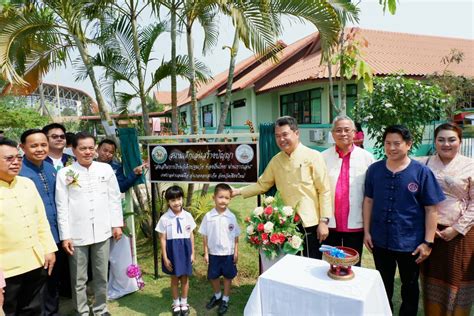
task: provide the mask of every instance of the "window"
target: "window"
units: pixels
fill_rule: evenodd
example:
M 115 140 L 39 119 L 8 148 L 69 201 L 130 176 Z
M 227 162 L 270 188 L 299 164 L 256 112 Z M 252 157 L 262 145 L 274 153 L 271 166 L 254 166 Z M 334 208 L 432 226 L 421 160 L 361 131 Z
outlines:
M 321 124 L 321 93 L 322 89 L 319 88 L 310 90 L 302 91 L 290 94 L 283 95 L 280 97 L 281 115 L 288 115 L 296 118 L 299 124 Z
M 354 108 L 356 104 L 357 100 L 357 85 L 355 84 L 351 84 L 346 86 L 346 113 L 349 117 L 353 118 L 354 116 Z
M 213 125 L 213 105 L 211 104 L 207 104 L 209 105 L 202 106 L 201 109 L 202 127 L 212 127 Z
M 180 121 L 179 126 L 181 126 L 185 128 L 186 126 L 187 128 L 187 112 L 183 111 L 184 112 L 180 112 Z
M 353 110 L 357 100 L 357 85 L 355 84 L 349 84 L 347 85 L 346 86 L 346 115 L 352 118 L 353 118 Z M 338 105 L 339 103 L 339 93 L 338 86 L 336 85 L 334 86 L 333 87 L 333 93 L 335 104 Z M 337 115 L 335 107 L 335 106 L 331 106 L 331 122 Z

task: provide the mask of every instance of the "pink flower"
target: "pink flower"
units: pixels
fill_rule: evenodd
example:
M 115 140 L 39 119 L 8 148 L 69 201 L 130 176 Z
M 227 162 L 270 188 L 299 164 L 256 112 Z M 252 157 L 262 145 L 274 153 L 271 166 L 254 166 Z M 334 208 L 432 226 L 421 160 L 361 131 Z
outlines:
M 262 231 L 264 231 L 264 224 L 263 223 L 259 223 L 257 226 L 257 230 L 261 232 Z
M 266 233 L 264 233 L 261 235 L 262 239 L 263 240 L 267 240 L 268 238 L 268 234 Z
M 294 222 L 297 223 L 300 221 L 300 216 L 297 214 L 295 214 L 294 218 Z
M 139 266 L 134 264 L 132 264 L 127 267 L 127 276 L 130 278 L 134 278 L 141 277 L 141 271 Z

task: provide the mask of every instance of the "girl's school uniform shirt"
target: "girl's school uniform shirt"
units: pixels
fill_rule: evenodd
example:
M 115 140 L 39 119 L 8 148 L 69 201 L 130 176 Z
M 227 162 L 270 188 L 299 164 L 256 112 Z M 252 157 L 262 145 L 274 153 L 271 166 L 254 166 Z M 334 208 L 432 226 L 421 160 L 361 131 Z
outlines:
M 192 275 L 192 269 L 191 258 L 192 250 L 191 235 L 196 225 L 195 221 L 190 213 L 184 210 L 177 215 L 169 208 L 166 213 L 162 215 L 155 229 L 158 232 L 162 234 L 166 234 L 166 247 L 167 255 L 173 266 L 173 270 L 171 271 L 167 270 L 164 264 L 162 264 L 162 269 L 164 273 L 178 276 L 185 275 Z

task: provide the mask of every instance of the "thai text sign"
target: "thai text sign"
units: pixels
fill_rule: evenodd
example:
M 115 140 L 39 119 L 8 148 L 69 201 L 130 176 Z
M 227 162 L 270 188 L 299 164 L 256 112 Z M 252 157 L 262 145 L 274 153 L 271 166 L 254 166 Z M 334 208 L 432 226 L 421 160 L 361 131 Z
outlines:
M 173 144 L 149 144 L 150 169 L 151 182 L 214 182 L 237 183 L 253 183 L 257 181 L 258 173 L 257 144 L 254 142 L 240 143 L 195 143 Z

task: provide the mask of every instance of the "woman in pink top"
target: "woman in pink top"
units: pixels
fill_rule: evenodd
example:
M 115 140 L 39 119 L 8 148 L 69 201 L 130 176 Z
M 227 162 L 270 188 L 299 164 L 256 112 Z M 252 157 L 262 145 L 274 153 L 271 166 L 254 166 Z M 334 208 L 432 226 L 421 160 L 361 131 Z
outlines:
M 422 267 L 422 284 L 424 296 L 424 311 L 426 315 L 469 315 L 474 301 L 474 231 L 472 227 L 474 223 L 474 159 L 462 156 L 459 152 L 462 136 L 462 131 L 456 124 L 447 123 L 439 126 L 435 131 L 435 144 L 437 154 L 426 159 L 425 163 L 431 168 L 444 192 L 447 199 L 439 204 L 438 215 L 438 227 L 435 240 L 431 254 Z
M 363 146 L 364 140 L 364 133 L 360 123 L 355 123 L 356 129 L 353 140 L 355 145 L 359 147 L 364 148 L 364 144 Z

